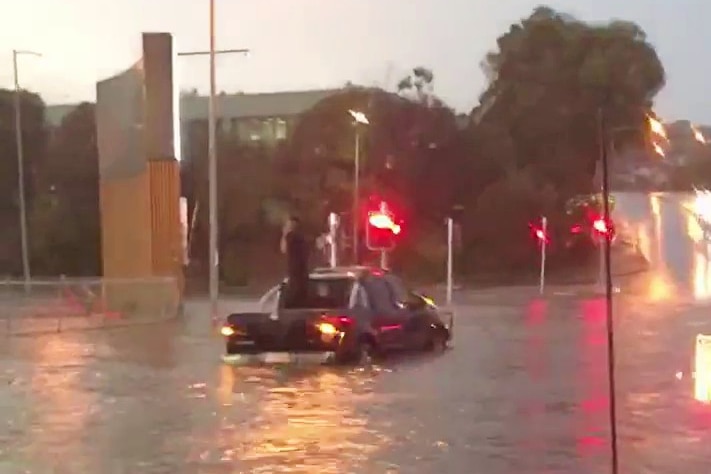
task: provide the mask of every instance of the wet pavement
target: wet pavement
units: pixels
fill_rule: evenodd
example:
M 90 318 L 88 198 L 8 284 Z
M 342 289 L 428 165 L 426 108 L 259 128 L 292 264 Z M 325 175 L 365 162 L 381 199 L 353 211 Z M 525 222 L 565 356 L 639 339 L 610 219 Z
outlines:
M 344 369 L 324 367 L 231 367 L 220 363 L 221 344 L 209 334 L 207 321 L 200 321 L 200 304 L 188 309 L 187 321 L 143 328 L 11 338 L 0 349 L 3 361 L 0 373 L 0 473 L 190 473 L 472 473 L 608 473 L 609 446 L 604 305 L 600 299 L 568 296 L 497 306 L 459 307 L 455 348 L 442 355 L 409 356 L 388 361 L 371 369 Z M 689 373 L 694 335 L 703 329 L 711 330 L 706 311 L 696 306 L 665 304 L 621 296 L 618 301 L 618 400 L 622 472 L 706 473 L 711 439 L 711 408 L 693 400 L 691 379 L 675 377 L 676 372 Z
M 444 354 L 400 357 L 366 369 L 300 366 L 231 367 L 220 362 L 221 342 L 210 333 L 205 303 L 190 303 L 184 320 L 150 326 L 0 339 L 0 473 L 143 474 L 324 473 L 492 473 L 609 473 L 609 431 L 606 340 L 604 301 L 589 291 L 552 289 L 543 300 L 527 289 L 500 290 L 500 304 L 494 304 L 488 289 L 487 304 L 478 304 L 476 295 L 460 293 L 457 311 L 455 348 Z M 711 454 L 711 406 L 694 400 L 691 370 L 695 334 L 711 332 L 711 319 L 703 288 L 710 280 L 696 270 L 698 243 L 690 236 L 677 201 L 666 199 L 666 224 L 644 223 L 650 197 L 621 197 L 618 207 L 641 232 L 640 246 L 653 264 L 652 272 L 618 281 L 621 291 L 616 297 L 617 398 L 621 471 L 625 473 L 677 474 L 682 472 L 706 474 Z M 243 302 L 225 303 L 225 310 L 242 308 Z
M 646 280 L 640 280 L 641 284 L 636 287 L 636 291 L 656 301 L 667 301 L 683 299 L 698 302 L 711 302 L 711 248 L 705 243 L 702 231 L 693 214 L 695 207 L 694 196 L 690 194 L 676 193 L 617 193 L 616 218 L 625 222 L 626 230 L 633 235 L 639 244 L 639 248 L 651 263 L 652 270 Z

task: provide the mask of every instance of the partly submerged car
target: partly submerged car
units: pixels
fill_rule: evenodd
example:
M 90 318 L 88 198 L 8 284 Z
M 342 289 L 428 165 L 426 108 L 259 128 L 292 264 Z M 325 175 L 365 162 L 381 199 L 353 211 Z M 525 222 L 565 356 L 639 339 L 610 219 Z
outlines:
M 348 363 L 366 363 L 374 356 L 380 356 L 395 351 L 429 350 L 434 351 L 444 350 L 452 339 L 453 315 L 438 308 L 431 299 L 408 289 L 400 278 L 391 272 L 369 267 L 320 268 L 310 274 L 307 286 L 307 294 L 303 301 L 290 301 L 286 296 L 287 281 L 272 289 L 263 299 L 264 311 L 235 313 L 228 316 L 221 330 L 225 340 L 227 356 L 232 358 L 276 362 L 288 362 L 304 354 L 318 355 L 323 362 Z

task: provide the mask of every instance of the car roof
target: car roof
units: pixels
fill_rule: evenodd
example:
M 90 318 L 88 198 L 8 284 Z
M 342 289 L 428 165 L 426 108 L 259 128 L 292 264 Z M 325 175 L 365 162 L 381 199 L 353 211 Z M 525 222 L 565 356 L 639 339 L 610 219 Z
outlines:
M 316 279 L 329 279 L 344 278 L 361 279 L 370 275 L 381 276 L 386 272 L 380 268 L 365 266 L 358 266 L 355 265 L 351 266 L 324 267 L 314 269 L 309 276 Z

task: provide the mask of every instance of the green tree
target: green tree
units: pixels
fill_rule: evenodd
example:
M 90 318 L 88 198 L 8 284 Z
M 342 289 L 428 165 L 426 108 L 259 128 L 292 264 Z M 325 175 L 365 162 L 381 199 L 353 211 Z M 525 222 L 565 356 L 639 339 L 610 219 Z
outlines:
M 361 191 L 363 199 L 375 194 L 395 203 L 409 217 L 415 208 L 419 218 L 429 219 L 441 216 L 452 204 L 452 193 L 447 183 L 456 172 L 456 157 L 450 154 L 459 137 L 456 117 L 453 111 L 440 103 L 428 104 L 375 88 L 352 87 L 322 101 L 303 115 L 279 158 L 280 166 L 282 197 L 306 213 L 313 223 L 323 223 L 328 209 L 347 213 L 351 211 L 354 178 L 355 128 L 348 110 L 357 110 L 366 114 L 370 124 L 361 128 Z
M 32 258 L 36 273 L 55 275 L 100 275 L 100 244 L 99 181 L 97 142 L 94 104 L 82 103 L 65 117 L 50 139 L 47 162 L 38 170 L 36 196 L 33 202 L 30 224 L 32 231 Z
M 21 272 L 18 177 L 14 99 L 14 91 L 0 89 L 0 230 L 0 268 L 7 269 L 2 271 L 17 275 Z M 35 175 L 43 164 L 46 150 L 47 134 L 44 117 L 45 105 L 38 95 L 22 90 L 21 97 L 22 119 L 22 136 L 24 153 L 25 193 L 29 208 L 35 196 Z
M 430 105 L 436 103 L 443 104 L 434 94 L 434 73 L 430 69 L 420 66 L 412 69 L 411 73 L 400 80 L 397 86 L 398 94 L 407 97 L 424 104 Z
M 521 274 L 528 268 L 535 269 L 539 256 L 535 246 L 536 242 L 528 233 L 528 226 L 535 218 L 537 222 L 542 215 L 551 216 L 554 212 L 557 196 L 551 185 L 541 186 L 533 177 L 533 169 L 516 171 L 486 187 L 474 205 L 469 208 L 467 214 L 469 218 L 465 221 L 463 231 L 467 238 L 465 257 L 466 270 L 472 273 L 487 272 Z
M 264 239 L 265 233 L 269 228 L 268 209 L 273 194 L 274 164 L 270 157 L 271 151 L 258 144 L 244 144 L 222 133 L 218 138 L 218 209 L 219 235 L 218 242 L 223 280 L 228 284 L 239 285 L 246 283 L 254 274 L 254 269 L 258 267 L 259 248 L 270 245 L 271 254 L 278 244 L 278 237 Z M 188 160 L 184 163 L 182 176 L 184 192 L 192 203 L 193 209 L 198 209 L 195 219 L 191 245 L 191 255 L 196 261 L 206 262 L 208 258 L 209 238 L 207 162 L 207 133 L 198 133 L 191 136 L 188 146 Z
M 664 84 L 665 76 L 661 62 L 642 29 L 633 23 L 617 21 L 604 25 L 590 25 L 545 7 L 539 7 L 528 17 L 497 39 L 498 50 L 488 54 L 483 65 L 491 83 L 482 96 L 477 120 L 487 128 L 499 129 L 491 137 L 506 136 L 503 166 L 520 168 L 534 165 L 535 179 L 550 181 L 560 192 L 560 199 L 565 200 L 568 196 L 590 190 L 599 147 L 597 111 L 603 108 L 608 126 L 644 130 L 644 119 L 655 95 Z M 617 141 L 640 136 L 638 131 L 626 136 L 616 135 Z

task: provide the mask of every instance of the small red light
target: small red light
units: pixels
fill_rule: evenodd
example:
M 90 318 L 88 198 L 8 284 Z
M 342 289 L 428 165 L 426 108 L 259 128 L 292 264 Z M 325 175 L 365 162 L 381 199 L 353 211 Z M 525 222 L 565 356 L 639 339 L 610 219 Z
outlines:
M 596 219 L 593 223 L 593 228 L 598 232 L 602 234 L 606 234 L 609 232 L 609 228 L 605 220 L 603 219 Z
M 531 223 L 529 223 L 529 227 L 531 230 L 532 234 L 538 241 L 543 242 L 549 242 L 549 238 L 545 231 L 540 227 Z
M 582 229 L 582 226 L 576 224 L 571 227 L 570 232 L 574 234 L 578 234 L 581 233 Z
M 369 221 L 370 225 L 376 228 L 381 229 L 387 229 L 391 230 L 394 234 L 398 234 L 400 231 L 400 226 L 395 223 L 390 215 L 380 212 L 376 212 L 369 215 Z

